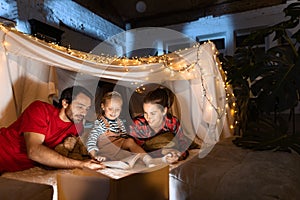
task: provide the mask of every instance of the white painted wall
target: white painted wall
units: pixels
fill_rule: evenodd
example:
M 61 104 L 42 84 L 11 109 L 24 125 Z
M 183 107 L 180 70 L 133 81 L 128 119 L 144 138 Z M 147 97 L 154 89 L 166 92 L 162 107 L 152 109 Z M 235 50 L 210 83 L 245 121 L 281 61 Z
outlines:
M 219 16 L 221 17 L 214 17 L 210 16 L 198 19 L 199 20 L 188 23 L 169 26 L 167 27 L 178 31 L 183 33 L 195 40 L 197 36 L 203 37 L 203 39 L 214 39 L 219 38 L 223 36 L 225 38 L 225 42 L 226 50 L 225 54 L 232 55 L 235 49 L 235 31 L 243 31 L 255 28 L 270 26 L 282 21 L 285 17 L 284 16 L 283 10 L 289 4 L 297 1 L 290 1 L 286 4 L 271 7 L 254 10 L 241 13 Z M 266 42 L 267 48 L 272 46 L 271 37 Z
M 203 39 L 214 39 L 224 37 L 226 49 L 224 53 L 228 55 L 233 55 L 235 50 L 235 32 L 245 32 L 248 30 L 255 29 L 261 27 L 271 26 L 288 19 L 284 15 L 283 9 L 287 7 L 287 5 L 298 1 L 290 0 L 285 4 L 266 8 L 249 11 L 241 13 L 219 16 L 221 17 L 215 17 L 209 16 L 190 23 L 180 24 L 170 26 L 166 27 L 168 28 L 179 31 L 195 40 L 197 36 L 203 37 Z M 269 48 L 276 44 L 274 41 L 272 41 L 273 36 L 268 36 L 266 43 L 266 48 Z M 295 108 L 295 113 L 300 114 L 300 104 Z M 283 113 L 290 113 L 287 111 Z M 298 27 L 294 29 L 298 29 Z

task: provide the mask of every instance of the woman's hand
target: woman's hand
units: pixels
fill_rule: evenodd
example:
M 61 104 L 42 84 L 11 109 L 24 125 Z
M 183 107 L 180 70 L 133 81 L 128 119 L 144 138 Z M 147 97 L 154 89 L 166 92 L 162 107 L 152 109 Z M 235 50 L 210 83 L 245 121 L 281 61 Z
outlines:
M 178 162 L 179 158 L 181 154 L 178 150 L 174 149 L 163 149 L 162 152 L 163 155 L 165 155 L 163 158 L 163 160 L 164 162 L 169 164 L 173 164 L 177 162 Z
M 170 153 L 178 156 L 178 158 L 181 154 L 181 152 L 179 152 L 179 151 L 175 149 L 170 149 L 172 148 L 168 149 L 164 148 L 166 149 L 162 149 L 162 154 L 165 155 L 169 154 Z
M 170 156 L 172 157 L 177 156 L 178 158 L 177 162 L 178 161 L 181 161 L 186 159 L 189 155 L 189 151 L 187 150 L 184 152 L 183 153 L 175 149 L 162 149 L 162 154 L 165 155 L 166 155 L 170 153 L 174 156 Z
M 169 153 L 163 157 L 163 161 L 169 164 L 173 164 L 177 163 L 179 158 L 176 154 L 170 153 Z

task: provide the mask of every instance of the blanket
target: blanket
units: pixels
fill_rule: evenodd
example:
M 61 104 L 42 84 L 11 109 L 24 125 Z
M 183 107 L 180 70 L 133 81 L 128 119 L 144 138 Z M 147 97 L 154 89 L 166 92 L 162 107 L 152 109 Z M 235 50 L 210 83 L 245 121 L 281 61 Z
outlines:
M 194 157 L 189 161 L 170 171 L 170 189 L 171 199 L 197 199 L 204 196 L 206 200 L 236 200 L 240 199 L 247 200 L 269 200 L 273 199 L 288 200 L 293 200 L 300 199 L 300 156 L 296 152 L 268 151 L 256 151 L 249 149 L 243 149 L 234 145 L 231 137 L 216 144 L 212 151 L 205 158 Z

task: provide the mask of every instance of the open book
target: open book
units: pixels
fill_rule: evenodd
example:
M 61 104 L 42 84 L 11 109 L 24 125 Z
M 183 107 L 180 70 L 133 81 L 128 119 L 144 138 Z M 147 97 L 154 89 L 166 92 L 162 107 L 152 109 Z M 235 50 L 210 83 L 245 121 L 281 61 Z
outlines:
M 125 158 L 121 160 L 115 161 L 106 161 L 102 162 L 106 167 L 113 168 L 123 169 L 125 170 L 133 168 L 133 167 L 138 159 L 141 157 L 141 154 L 136 154 Z

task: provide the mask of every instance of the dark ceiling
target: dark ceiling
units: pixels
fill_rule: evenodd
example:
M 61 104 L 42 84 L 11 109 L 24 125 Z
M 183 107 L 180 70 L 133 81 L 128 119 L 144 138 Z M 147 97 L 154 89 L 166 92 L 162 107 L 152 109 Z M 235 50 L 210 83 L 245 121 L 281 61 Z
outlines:
M 210 16 L 208 15 L 218 16 L 226 14 L 236 13 L 259 8 L 281 4 L 286 2 L 286 0 L 256 0 L 258 1 L 250 0 L 215 0 L 211 1 L 207 0 L 152 0 L 74 0 L 74 1 L 107 20 L 120 27 L 126 29 L 142 27 L 155 27 L 194 21 L 201 17 Z

